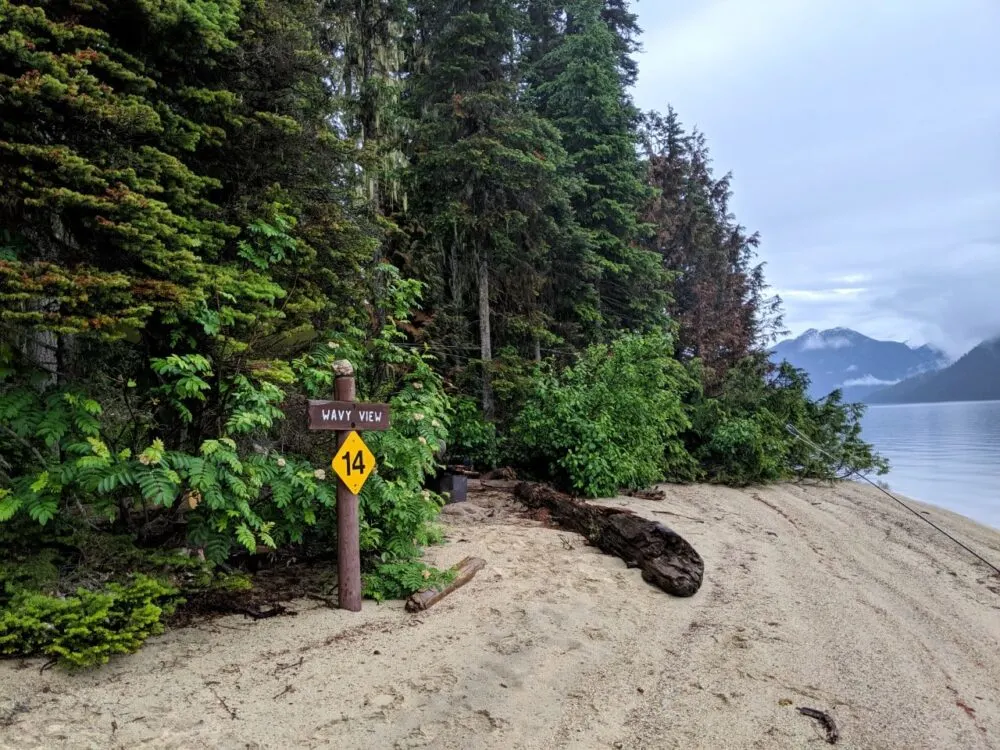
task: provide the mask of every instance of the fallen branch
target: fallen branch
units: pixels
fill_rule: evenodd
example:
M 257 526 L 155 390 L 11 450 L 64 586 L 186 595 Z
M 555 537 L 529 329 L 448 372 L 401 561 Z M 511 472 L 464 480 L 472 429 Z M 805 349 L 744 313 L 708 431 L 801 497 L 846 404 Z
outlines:
M 273 676 L 276 676 L 278 672 L 288 669 L 299 667 L 304 663 L 304 656 L 300 656 L 299 661 L 285 664 L 278 663 L 272 673 Z
M 563 526 L 581 534 L 605 553 L 618 556 L 630 567 L 640 567 L 644 580 L 675 596 L 686 597 L 695 594 L 701 586 L 704 570 L 703 560 L 694 548 L 680 535 L 659 523 L 639 516 L 628 510 L 591 504 L 571 497 L 544 485 L 521 483 L 515 488 L 515 496 L 528 507 L 548 509 L 553 519 Z
M 297 614 L 296 612 L 287 608 L 281 604 L 275 604 L 268 610 L 253 609 L 249 607 L 239 607 L 235 609 L 247 617 L 256 620 L 265 619 L 281 615 L 288 615 L 293 616 Z
M 825 712 L 816 709 L 805 707 L 797 707 L 798 712 L 801 714 L 817 720 L 824 728 L 826 732 L 826 741 L 830 744 L 836 744 L 839 738 L 839 732 L 833 718 Z
M 229 706 L 226 702 L 223 697 L 218 694 L 214 687 L 210 687 L 211 691 L 216 698 L 218 702 L 230 716 L 231 720 L 236 720 L 239 718 L 236 710 Z
M 485 560 L 477 557 L 467 557 L 451 569 L 457 574 L 452 582 L 442 589 L 430 589 L 418 592 L 410 596 L 406 603 L 405 607 L 408 612 L 417 612 L 425 610 L 466 584 L 485 566 Z
M 661 501 L 665 499 L 666 495 L 662 489 L 641 489 L 639 490 L 628 490 L 624 492 L 626 496 L 655 501 Z

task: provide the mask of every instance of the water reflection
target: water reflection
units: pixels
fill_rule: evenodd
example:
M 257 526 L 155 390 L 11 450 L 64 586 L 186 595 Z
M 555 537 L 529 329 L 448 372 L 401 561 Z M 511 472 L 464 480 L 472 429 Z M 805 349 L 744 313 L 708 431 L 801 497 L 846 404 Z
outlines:
M 894 490 L 916 499 L 942 506 L 1000 529 L 1000 402 L 971 402 L 963 403 L 870 406 L 863 423 L 864 437 L 890 459 L 893 468 L 886 479 Z

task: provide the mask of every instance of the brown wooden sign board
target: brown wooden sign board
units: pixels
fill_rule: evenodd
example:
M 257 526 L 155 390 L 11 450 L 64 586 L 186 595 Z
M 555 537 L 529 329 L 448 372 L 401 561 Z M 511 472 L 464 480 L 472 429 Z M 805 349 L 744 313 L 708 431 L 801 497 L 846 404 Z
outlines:
M 310 400 L 308 406 L 308 430 L 371 431 L 384 431 L 390 428 L 390 411 L 388 403 L 366 403 L 343 401 Z

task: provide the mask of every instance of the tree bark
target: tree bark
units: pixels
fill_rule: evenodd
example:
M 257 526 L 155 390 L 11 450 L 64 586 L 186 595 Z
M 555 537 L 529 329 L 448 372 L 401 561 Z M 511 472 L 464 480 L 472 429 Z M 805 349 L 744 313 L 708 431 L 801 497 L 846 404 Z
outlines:
M 489 267 L 484 254 L 480 254 L 478 262 L 479 321 L 480 344 L 482 368 L 482 405 L 484 417 L 488 420 L 492 420 L 494 416 L 494 400 L 491 379 L 492 348 L 491 343 L 490 308 L 489 273 Z
M 666 592 L 679 597 L 693 596 L 699 589 L 703 581 L 704 563 L 699 554 L 683 537 L 660 523 L 646 519 L 627 510 L 591 504 L 556 491 L 545 485 L 522 483 L 515 488 L 515 496 L 528 507 L 548 509 L 553 519 L 563 526 L 581 534 L 605 553 L 618 556 L 630 567 L 641 568 L 643 579 Z

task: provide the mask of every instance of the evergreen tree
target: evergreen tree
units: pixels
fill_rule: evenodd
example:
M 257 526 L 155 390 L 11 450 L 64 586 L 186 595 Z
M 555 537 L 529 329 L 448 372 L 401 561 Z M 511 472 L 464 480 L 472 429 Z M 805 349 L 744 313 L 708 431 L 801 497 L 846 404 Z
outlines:
M 615 49 L 618 56 L 618 64 L 623 86 L 628 89 L 636 83 L 638 75 L 638 66 L 633 55 L 640 50 L 639 37 L 641 29 L 638 25 L 638 16 L 630 10 L 630 0 L 605 0 L 601 13 L 602 18 L 614 35 Z
M 126 531 L 165 525 L 181 489 L 212 499 L 188 515 L 188 535 L 223 556 L 236 538 L 245 546 L 301 531 L 304 512 L 323 490 L 304 485 L 297 503 L 269 506 L 262 473 L 251 477 L 253 458 L 269 448 L 287 389 L 304 388 L 293 362 L 331 334 L 368 322 L 363 300 L 373 237 L 354 209 L 353 148 L 333 134 L 328 62 L 317 45 L 322 22 L 311 2 L 283 0 L 247 5 L 225 1 L 143 5 L 52 2 L 37 7 L 2 2 L 0 13 L 0 86 L 11 94 L 0 98 L 0 231 L 0 453 L 8 457 L 0 476 L 1 522 L 20 508 L 44 524 L 63 503 L 86 496 Z M 207 465 L 209 452 L 230 462 L 227 469 Z M 30 450 L 33 440 L 44 440 L 47 451 Z
M 385 299 L 386 277 L 379 264 L 391 253 L 392 242 L 398 237 L 397 227 L 388 217 L 394 210 L 406 208 L 406 195 L 402 188 L 405 159 L 403 148 L 409 124 L 400 107 L 401 75 L 405 66 L 404 33 L 412 19 L 406 0 L 326 0 L 332 19 L 325 34 L 324 46 L 332 61 L 331 82 L 340 107 L 340 122 L 347 136 L 358 145 L 357 163 L 361 173 L 362 204 L 367 218 L 378 236 L 370 280 L 372 296 L 376 301 L 374 312 L 375 329 L 381 329 L 386 321 L 386 308 L 377 301 Z
M 535 65 L 532 94 L 539 112 L 557 126 L 580 184 L 572 197 L 576 217 L 586 233 L 587 253 L 576 259 L 577 276 L 569 291 L 592 284 L 597 292 L 599 321 L 606 331 L 647 329 L 664 325 L 666 279 L 658 256 L 640 245 L 649 228 L 640 222 L 639 213 L 649 196 L 637 154 L 637 113 L 625 91 L 620 68 L 621 42 L 601 16 L 603 4 L 597 0 L 576 0 L 566 4 L 566 27 L 562 40 Z M 599 274 L 594 280 L 585 273 L 593 264 Z M 553 284 L 566 284 L 566 280 L 554 278 Z M 556 296 L 565 295 L 559 287 Z
M 708 387 L 716 387 L 731 368 L 758 348 L 769 324 L 776 312 L 778 301 L 764 298 L 763 266 L 753 262 L 759 238 L 734 221 L 729 208 L 731 175 L 713 178 L 707 146 L 701 132 L 686 133 L 672 108 L 664 117 L 654 113 L 647 118 L 645 135 L 649 181 L 656 191 L 644 217 L 656 229 L 650 245 L 663 259 L 663 264 L 675 274 L 670 312 L 678 324 L 678 353 L 684 357 L 698 357 L 704 365 Z
M 539 304 L 551 243 L 560 241 L 560 230 L 552 218 L 559 213 L 570 222 L 562 183 L 564 155 L 554 128 L 531 112 L 519 98 L 515 56 L 515 29 L 521 18 L 510 3 L 499 0 L 464 0 L 445 4 L 427 3 L 421 7 L 419 35 L 425 45 L 419 69 L 414 72 L 409 96 L 417 121 L 412 158 L 412 192 L 417 198 L 414 214 L 419 223 L 415 259 L 424 277 L 436 283 L 437 334 L 447 349 L 462 352 L 478 338 L 482 375 L 482 403 L 485 414 L 492 415 L 493 403 L 489 370 L 495 344 L 522 345 L 539 341 L 548 323 Z M 495 341 L 494 318 L 501 320 L 499 341 Z M 478 336 L 471 334 L 475 323 Z

